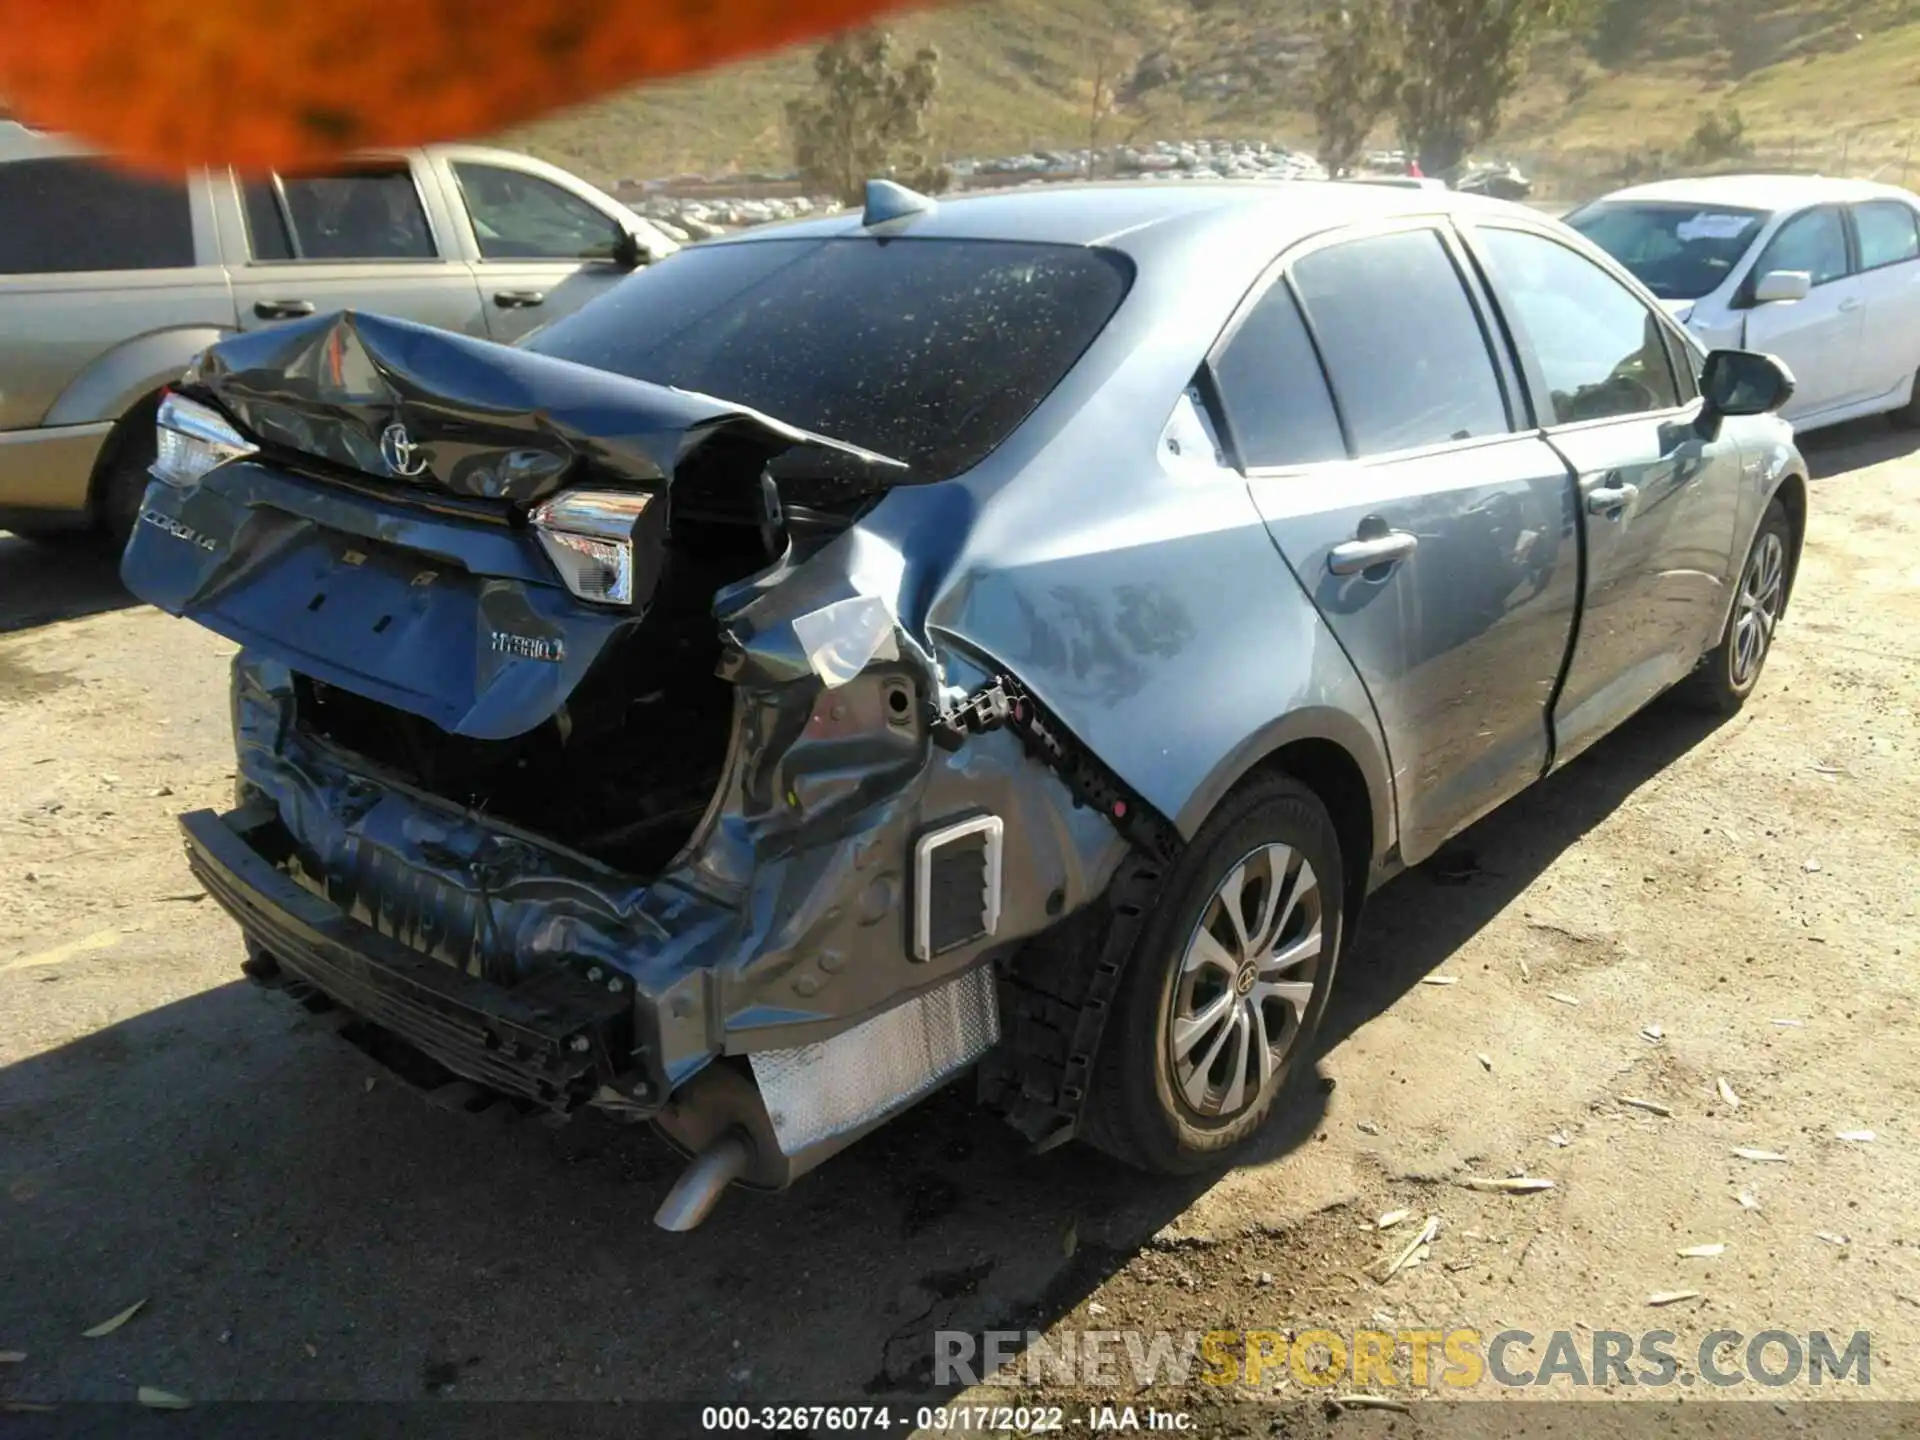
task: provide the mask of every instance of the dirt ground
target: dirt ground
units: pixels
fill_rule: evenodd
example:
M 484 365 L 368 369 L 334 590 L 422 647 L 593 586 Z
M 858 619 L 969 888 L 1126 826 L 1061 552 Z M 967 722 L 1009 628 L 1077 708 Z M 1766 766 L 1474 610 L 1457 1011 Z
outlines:
M 1318 1076 L 1260 1159 L 1211 1185 L 1150 1182 L 1075 1148 L 1035 1158 L 955 1092 L 938 1097 L 779 1197 L 734 1194 L 701 1231 L 675 1238 L 648 1224 L 677 1164 L 656 1140 L 602 1123 L 501 1126 L 423 1105 L 286 1002 L 240 982 L 238 934 L 186 874 L 172 817 L 230 794 L 223 641 L 124 600 L 107 564 L 0 536 L 0 1353 L 0 1403 L 127 1400 L 144 1384 L 194 1399 L 592 1398 L 858 1402 L 925 1389 L 935 1332 L 1466 1327 L 1536 1332 L 1671 1329 L 1685 1340 L 1713 1330 L 1872 1333 L 1872 1395 L 1920 1399 L 1920 1123 L 1915 1120 L 1920 811 L 1914 706 L 1920 696 L 1920 447 L 1870 424 L 1812 441 L 1813 517 L 1795 603 L 1754 703 L 1717 727 L 1664 702 L 1376 897 L 1329 1017 Z M 1221 1395 L 1192 1382 L 1052 1389 L 1065 1402 L 1131 1398 L 1201 1413 Z M 1404 1249 L 1429 1215 L 1440 1223 L 1424 1262 L 1382 1282 L 1372 1266 Z M 1460 1182 L 1521 1174 L 1555 1182 L 1540 1194 L 1484 1193 Z M 1302 1393 L 1282 1366 L 1253 1390 L 1272 1404 Z M 1339 1433 L 1381 1433 L 1405 1416 L 1349 1413 Z M 81 1334 L 138 1300 L 145 1307 L 110 1336 Z M 1718 1392 L 1749 1400 L 1808 1394 L 1803 1385 Z M 1737 1158 L 1737 1146 L 1784 1154 L 1784 1164 Z M 1383 1235 L 1372 1222 L 1395 1208 L 1413 1213 Z

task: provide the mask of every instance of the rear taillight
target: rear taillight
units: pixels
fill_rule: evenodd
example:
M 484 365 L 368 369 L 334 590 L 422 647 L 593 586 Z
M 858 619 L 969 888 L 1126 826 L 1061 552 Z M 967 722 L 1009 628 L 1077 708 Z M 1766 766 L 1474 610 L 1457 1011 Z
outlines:
M 257 448 L 215 410 L 174 393 L 165 393 L 158 408 L 156 436 L 157 457 L 149 473 L 167 484 L 182 488 L 197 484 L 208 472 L 228 461 L 258 452 Z
M 635 557 L 634 532 L 652 497 L 636 493 L 575 491 L 542 504 L 529 517 L 542 546 L 567 588 L 578 598 L 600 604 L 631 606 L 635 593 Z

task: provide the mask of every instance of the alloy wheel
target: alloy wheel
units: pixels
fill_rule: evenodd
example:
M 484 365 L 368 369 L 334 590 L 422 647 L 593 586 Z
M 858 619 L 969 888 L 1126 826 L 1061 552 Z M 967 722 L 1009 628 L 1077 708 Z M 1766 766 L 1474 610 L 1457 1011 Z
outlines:
M 1770 529 L 1762 534 L 1749 560 L 1741 584 L 1736 611 L 1731 677 L 1735 686 L 1744 687 L 1757 675 L 1766 655 L 1780 611 L 1784 593 L 1785 547 L 1779 534 Z
M 1269 843 L 1250 852 L 1231 868 L 1203 910 L 1186 947 L 1168 1011 L 1166 1038 L 1174 1090 L 1188 1109 L 1209 1121 L 1228 1121 L 1256 1104 L 1279 1080 L 1313 997 L 1324 956 L 1322 888 L 1305 857 L 1291 846 Z

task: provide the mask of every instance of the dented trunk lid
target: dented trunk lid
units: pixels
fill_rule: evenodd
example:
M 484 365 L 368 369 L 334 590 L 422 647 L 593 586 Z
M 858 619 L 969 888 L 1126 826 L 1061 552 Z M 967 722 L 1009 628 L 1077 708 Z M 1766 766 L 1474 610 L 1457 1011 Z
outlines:
M 151 483 L 121 569 L 134 595 L 317 679 L 420 716 L 454 735 L 500 740 L 529 731 L 557 712 L 615 635 L 640 623 L 667 564 L 675 512 L 714 486 L 760 487 L 769 460 L 804 446 L 878 476 L 898 463 L 731 403 L 392 318 L 345 312 L 229 339 L 205 352 L 178 389 L 222 411 L 261 451 L 218 467 L 190 488 Z M 640 490 L 651 497 L 634 537 L 635 602 L 625 608 L 584 602 L 566 590 L 526 519 L 532 506 L 570 488 Z

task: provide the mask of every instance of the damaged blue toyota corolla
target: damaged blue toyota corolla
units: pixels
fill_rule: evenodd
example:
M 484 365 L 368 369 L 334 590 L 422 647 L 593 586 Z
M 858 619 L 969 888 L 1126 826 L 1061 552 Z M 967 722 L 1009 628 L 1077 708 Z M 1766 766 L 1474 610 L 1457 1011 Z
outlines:
M 1443 192 L 1293 185 L 1057 187 L 939 203 L 876 183 L 866 210 L 687 249 L 514 348 L 357 313 L 316 317 L 217 344 L 161 405 L 159 458 L 123 572 L 139 596 L 235 640 L 236 808 L 183 817 L 190 864 L 245 932 L 250 974 L 286 987 L 409 1078 L 552 1112 L 592 1107 L 655 1123 L 694 1159 L 656 1217 L 672 1229 L 698 1224 L 730 1181 L 777 1188 L 970 1067 L 984 1099 L 1041 1147 L 1075 1135 L 1151 1170 L 1190 1171 L 1234 1156 L 1301 1070 L 1364 895 L 1678 683 L 1725 709 L 1751 693 L 1791 589 L 1806 512 L 1805 470 L 1777 410 L 1793 381 L 1767 356 L 1698 350 L 1629 276 L 1572 232 L 1528 210 Z

